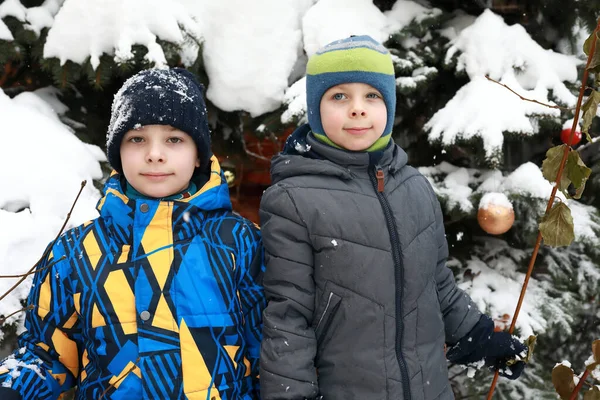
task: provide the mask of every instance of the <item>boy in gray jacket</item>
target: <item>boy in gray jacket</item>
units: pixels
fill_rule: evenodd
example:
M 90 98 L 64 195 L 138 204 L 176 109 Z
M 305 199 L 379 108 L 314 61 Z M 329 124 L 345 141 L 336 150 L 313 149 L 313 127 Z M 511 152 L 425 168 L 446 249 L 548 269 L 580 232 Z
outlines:
M 283 153 L 273 158 L 271 170 L 273 185 L 263 195 L 260 213 L 266 257 L 264 283 L 268 304 L 264 312 L 264 326 L 260 362 L 261 395 L 263 399 L 378 399 L 429 400 L 454 398 L 449 384 L 446 357 L 456 363 L 500 368 L 503 375 L 515 379 L 525 367 L 521 360 L 509 368 L 505 362 L 525 351 L 525 346 L 506 332 L 494 332 L 492 319 L 480 313 L 467 295 L 456 286 L 452 273 L 446 265 L 448 251 L 440 205 L 428 181 L 415 169 L 407 165 L 407 154 L 391 140 L 396 101 L 394 68 L 388 50 L 369 36 L 354 36 L 327 45 L 310 58 L 307 67 L 307 111 L 309 123 L 297 129 L 288 140 Z

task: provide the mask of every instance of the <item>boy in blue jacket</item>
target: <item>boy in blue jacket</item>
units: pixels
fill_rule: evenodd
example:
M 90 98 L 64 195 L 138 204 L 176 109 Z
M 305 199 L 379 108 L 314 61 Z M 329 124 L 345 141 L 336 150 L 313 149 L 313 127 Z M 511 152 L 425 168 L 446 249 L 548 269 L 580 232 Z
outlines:
M 4 400 L 58 399 L 62 393 L 76 385 L 76 399 L 177 399 L 246 400 L 259 398 L 258 360 L 265 300 L 262 287 L 263 261 L 260 232 L 255 225 L 232 212 L 227 185 L 217 159 L 211 154 L 209 126 L 201 86 L 192 74 L 182 69 L 142 71 L 128 80 L 115 96 L 107 140 L 108 159 L 114 169 L 104 188 L 104 197 L 98 202 L 99 218 L 63 233 L 36 272 L 28 302 L 33 308 L 26 314 L 25 331 L 19 338 L 20 349 L 0 363 L 0 398 Z
M 395 112 L 396 90 L 393 62 L 386 48 L 368 36 L 357 36 L 330 43 L 308 59 L 306 84 L 308 124 L 298 128 L 287 141 L 284 151 L 273 159 L 271 170 L 273 185 L 262 197 L 260 215 L 265 248 L 266 271 L 264 281 L 268 304 L 264 312 L 264 336 L 260 354 L 262 400 L 302 399 L 347 400 L 353 399 L 446 400 L 454 399 L 448 377 L 446 358 L 463 365 L 498 367 L 509 378 L 517 378 L 525 366 L 521 360 L 509 367 L 507 361 L 525 351 L 525 346 L 506 332 L 494 332 L 493 320 L 481 313 L 466 294 L 457 287 L 451 271 L 446 265 L 448 250 L 440 205 L 428 181 L 415 169 L 407 165 L 407 154 L 391 140 Z

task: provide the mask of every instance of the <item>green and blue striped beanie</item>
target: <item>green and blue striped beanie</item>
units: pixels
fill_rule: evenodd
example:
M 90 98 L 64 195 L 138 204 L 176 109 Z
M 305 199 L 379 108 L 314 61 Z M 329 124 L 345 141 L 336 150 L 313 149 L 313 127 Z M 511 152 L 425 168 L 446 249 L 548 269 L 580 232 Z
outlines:
M 394 69 L 390 53 L 383 45 L 367 35 L 352 37 L 332 42 L 319 50 L 309 59 L 307 67 L 306 86 L 308 121 L 314 136 L 321 141 L 338 148 L 326 135 L 321 123 L 320 106 L 321 98 L 328 89 L 334 86 L 345 83 L 365 83 L 377 89 L 382 95 L 387 111 L 387 122 L 382 137 L 365 151 L 373 151 L 385 148 L 389 142 L 392 133 L 396 102 L 396 89 Z

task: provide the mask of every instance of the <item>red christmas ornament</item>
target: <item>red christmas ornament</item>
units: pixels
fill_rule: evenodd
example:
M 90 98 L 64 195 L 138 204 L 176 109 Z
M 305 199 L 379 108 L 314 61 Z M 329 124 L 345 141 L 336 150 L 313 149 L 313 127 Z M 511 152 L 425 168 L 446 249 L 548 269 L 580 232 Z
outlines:
M 575 133 L 571 142 L 572 143 L 567 143 L 570 137 L 571 133 L 571 129 L 570 128 L 566 128 L 561 131 L 561 140 L 564 144 L 568 144 L 572 146 L 576 145 L 581 141 L 582 137 L 582 133 L 579 131 L 575 131 Z

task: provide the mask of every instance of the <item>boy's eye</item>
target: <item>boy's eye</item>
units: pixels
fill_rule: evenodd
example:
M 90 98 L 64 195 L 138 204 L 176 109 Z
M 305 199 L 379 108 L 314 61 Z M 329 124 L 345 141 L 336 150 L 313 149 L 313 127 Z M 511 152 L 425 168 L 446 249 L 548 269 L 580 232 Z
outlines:
M 179 143 L 183 141 L 181 138 L 177 137 L 171 137 L 166 140 L 170 143 Z
M 143 138 L 138 136 L 133 136 L 129 138 L 128 141 L 134 143 L 139 143 L 143 142 Z
M 336 93 L 331 97 L 335 100 L 343 100 L 346 96 L 342 93 Z
M 381 95 L 377 93 L 369 93 L 367 96 L 367 98 L 376 99 L 381 98 Z

